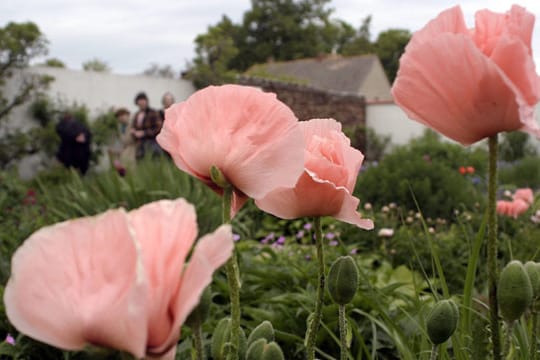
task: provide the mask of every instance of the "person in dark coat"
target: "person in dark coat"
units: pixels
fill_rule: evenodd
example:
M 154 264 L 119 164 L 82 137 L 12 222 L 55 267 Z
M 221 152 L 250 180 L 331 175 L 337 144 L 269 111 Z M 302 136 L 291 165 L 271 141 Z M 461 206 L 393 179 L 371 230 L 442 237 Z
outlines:
M 136 95 L 135 102 L 139 109 L 133 118 L 131 133 L 136 141 L 136 158 L 139 159 L 143 158 L 147 153 L 155 157 L 163 154 L 161 147 L 157 144 L 156 137 L 161 129 L 163 122 L 158 112 L 154 109 L 150 108 L 147 95 L 143 92 L 141 92 Z
M 80 122 L 74 119 L 72 115 L 66 112 L 62 117 L 56 128 L 56 131 L 59 136 L 61 141 L 57 154 L 57 159 L 67 168 L 72 167 L 78 170 L 83 174 L 84 174 L 88 171 L 91 152 L 90 148 L 91 140 L 91 134 L 87 127 Z

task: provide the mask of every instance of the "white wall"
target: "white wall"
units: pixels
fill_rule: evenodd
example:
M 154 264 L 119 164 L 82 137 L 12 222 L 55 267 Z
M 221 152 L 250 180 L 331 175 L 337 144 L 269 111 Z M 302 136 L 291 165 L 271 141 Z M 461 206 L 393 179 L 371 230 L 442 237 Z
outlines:
M 70 105 L 74 102 L 86 105 L 90 112 L 91 118 L 97 114 L 104 112 L 112 108 L 125 107 L 134 112 L 136 108 L 133 97 L 140 91 L 145 91 L 149 98 L 150 106 L 156 109 L 161 108 L 161 96 L 168 91 L 174 95 L 177 102 L 184 100 L 195 91 L 191 82 L 181 79 L 169 79 L 136 75 L 121 75 L 106 73 L 82 71 L 48 67 L 33 67 L 24 71 L 32 73 L 49 75 L 55 78 L 45 93 L 52 98 Z M 36 125 L 29 111 L 29 103 L 13 109 L 8 118 L 7 128 L 27 129 Z M 19 171 L 21 176 L 26 178 L 31 176 L 38 169 L 38 165 L 41 161 L 40 157 L 33 156 L 21 161 L 19 165 Z M 22 80 L 21 74 L 16 74 L 13 78 L 8 81 L 3 89 L 9 99 L 16 90 Z
M 372 104 L 367 104 L 366 111 L 366 120 L 367 126 L 373 129 L 376 134 L 383 136 L 390 136 L 391 145 L 400 145 L 405 144 L 415 137 L 421 136 L 426 127 L 415 121 L 409 119 L 405 113 L 401 108 L 393 103 L 376 103 Z

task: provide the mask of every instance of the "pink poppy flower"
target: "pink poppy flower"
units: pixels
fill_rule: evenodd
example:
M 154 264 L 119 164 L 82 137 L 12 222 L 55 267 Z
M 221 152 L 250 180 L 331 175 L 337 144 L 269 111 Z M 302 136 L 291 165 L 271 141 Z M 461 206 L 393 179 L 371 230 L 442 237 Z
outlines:
M 534 195 L 532 189 L 528 188 L 517 189 L 513 196 L 514 201 L 515 200 L 520 199 L 524 201 L 529 204 L 532 204 L 534 201 Z
M 466 27 L 461 9 L 457 6 L 444 11 L 422 29 L 415 33 L 400 60 L 400 68 L 392 89 L 392 93 L 397 104 L 413 119 L 464 145 L 468 145 L 503 131 L 524 130 L 539 136 L 540 130 L 534 119 L 534 107 L 540 98 L 540 80 L 535 70 L 531 47 L 531 38 L 535 16 L 515 4 L 505 15 L 486 10 L 479 11 L 476 15 L 476 26 L 473 30 Z
M 517 199 L 512 201 L 506 201 L 502 200 L 497 202 L 496 210 L 499 215 L 501 215 L 515 218 L 515 219 L 524 213 L 530 208 L 530 204 L 521 199 Z
M 231 227 L 226 225 L 199 240 L 187 266 L 183 265 L 197 233 L 194 207 L 183 200 L 170 201 L 165 200 L 143 206 L 129 213 L 121 209 L 108 211 L 98 216 L 72 220 L 42 228 L 29 237 L 16 252 L 12 261 L 12 274 L 4 293 L 6 312 L 11 323 L 21 332 L 38 340 L 66 350 L 80 350 L 88 344 L 126 351 L 138 358 L 149 356 L 164 359 L 173 359 L 181 325 L 198 302 L 202 291 L 210 283 L 213 271 L 223 264 L 232 253 L 233 246 Z
M 164 126 L 157 138 L 158 142 L 172 157 L 176 165 L 182 170 L 198 178 L 221 195 L 222 189 L 210 179 L 210 168 L 215 165 L 234 187 L 233 208 L 237 211 L 249 197 L 256 199 L 261 198 L 275 188 L 293 186 L 303 169 L 303 145 L 297 119 L 292 111 L 284 104 L 277 99 L 275 94 L 266 93 L 251 87 L 235 85 L 210 86 L 195 93 L 185 101 L 171 106 L 166 112 Z
M 341 124 L 333 119 L 313 119 L 313 120 L 301 122 L 300 126 L 304 134 L 305 150 L 305 170 L 298 179 L 295 186 L 276 189 L 263 198 L 256 201 L 257 206 L 262 210 L 282 218 L 289 219 L 307 216 L 332 216 L 339 220 L 356 225 L 365 229 L 373 229 L 373 222 L 368 219 L 362 219 L 357 211 L 360 201 L 352 195 L 358 174 L 364 157 L 362 153 L 350 146 L 350 140 L 341 132 Z

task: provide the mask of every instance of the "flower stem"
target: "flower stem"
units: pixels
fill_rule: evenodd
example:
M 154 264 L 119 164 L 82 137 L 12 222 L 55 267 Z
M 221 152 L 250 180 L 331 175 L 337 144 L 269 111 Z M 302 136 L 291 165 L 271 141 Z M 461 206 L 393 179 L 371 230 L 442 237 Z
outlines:
M 435 344 L 433 344 L 431 353 L 430 360 L 436 360 L 438 355 L 438 346 Z
M 324 250 L 320 217 L 314 217 L 315 236 L 318 262 L 318 283 L 316 295 L 315 309 L 310 322 L 308 322 L 308 328 L 306 334 L 306 341 L 305 339 L 307 358 L 309 360 L 314 360 L 315 356 L 315 344 L 322 315 L 322 308 L 324 295 L 325 279 L 325 269 Z
M 229 288 L 231 309 L 231 331 L 230 340 L 232 347 L 227 359 L 235 360 L 239 359 L 240 320 L 241 316 L 240 303 L 240 275 L 237 260 L 236 251 L 233 251 L 233 254 L 226 264 L 226 271 Z M 231 219 L 231 206 L 233 191 L 231 186 L 224 187 L 223 200 L 222 217 L 223 223 L 229 223 Z
M 537 332 L 538 324 L 538 313 L 536 309 L 531 312 L 532 322 L 531 336 L 530 349 L 530 360 L 536 360 L 537 356 L 537 340 L 538 330 Z M 533 309 L 535 305 L 533 303 Z
M 205 355 L 202 337 L 202 328 L 201 323 L 200 321 L 196 321 L 192 327 L 193 333 L 192 335 L 194 348 L 194 354 L 193 359 L 196 360 L 203 360 L 205 359 Z
M 512 342 L 512 338 L 513 328 L 515 321 L 510 322 L 512 323 L 507 323 L 505 338 L 504 353 L 503 357 L 505 358 L 507 357 L 511 350 Z
M 345 305 L 340 304 L 339 307 L 339 320 L 340 342 L 341 349 L 340 354 L 340 360 L 347 360 L 348 356 L 347 337 L 347 323 L 345 313 Z
M 497 168 L 498 144 L 497 133 L 489 138 L 489 170 L 488 193 L 488 236 L 487 249 L 488 277 L 489 299 L 491 340 L 493 348 L 493 360 L 501 360 L 501 349 L 500 330 L 498 314 L 497 285 L 498 274 L 497 261 L 497 225 L 496 202 L 497 178 Z

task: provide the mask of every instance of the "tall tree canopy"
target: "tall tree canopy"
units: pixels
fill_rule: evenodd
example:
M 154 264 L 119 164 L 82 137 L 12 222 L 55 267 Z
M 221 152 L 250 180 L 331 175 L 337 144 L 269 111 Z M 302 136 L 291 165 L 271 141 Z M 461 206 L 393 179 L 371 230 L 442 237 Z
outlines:
M 11 22 L 0 28 L 0 121 L 8 116 L 12 109 L 22 104 L 27 101 L 37 92 L 47 85 L 51 79 L 46 76 L 42 76 L 26 73 L 19 73 L 20 77 L 20 83 L 14 93 L 9 96 L 5 93 L 4 88 L 6 81 L 14 76 L 18 71 L 27 67 L 32 59 L 47 54 L 47 41 L 40 31 L 37 25 L 31 22 L 19 23 Z
M 244 71 L 255 64 L 264 63 L 270 60 L 283 61 L 313 57 L 323 54 L 336 53 L 347 55 L 374 53 L 379 56 L 390 81 L 394 79 L 399 58 L 411 34 L 405 30 L 389 30 L 380 34 L 376 41 L 371 41 L 371 16 L 364 18 L 358 30 L 343 20 L 331 18 L 333 10 L 329 7 L 331 0 L 252 0 L 250 9 L 245 12 L 241 23 L 235 24 L 227 16 L 223 16 L 219 23 L 208 27 L 207 32 L 198 36 L 195 40 L 196 48 L 196 55 L 187 74 L 198 88 L 211 84 L 220 84 L 234 81 L 235 75 Z

